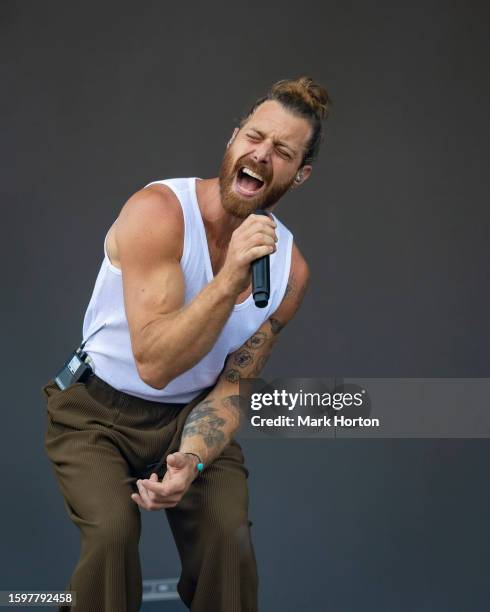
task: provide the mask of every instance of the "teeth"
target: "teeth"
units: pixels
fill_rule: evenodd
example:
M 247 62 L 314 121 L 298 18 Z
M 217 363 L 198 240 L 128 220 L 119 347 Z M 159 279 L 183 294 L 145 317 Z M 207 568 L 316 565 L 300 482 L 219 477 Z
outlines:
M 246 167 L 244 167 L 243 166 L 242 171 L 252 177 L 264 182 L 264 179 L 259 175 L 253 172 L 253 171 Z

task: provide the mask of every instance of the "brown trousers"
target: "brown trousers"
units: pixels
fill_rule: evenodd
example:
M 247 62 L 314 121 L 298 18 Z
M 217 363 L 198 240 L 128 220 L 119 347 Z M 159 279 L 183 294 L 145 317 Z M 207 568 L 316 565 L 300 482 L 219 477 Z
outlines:
M 173 404 L 148 401 L 117 390 L 92 374 L 86 383 L 77 382 L 61 392 L 52 379 L 41 389 L 47 402 L 47 426 L 45 436 L 45 451 L 53 466 L 69 517 L 79 528 L 81 535 L 80 558 L 66 590 L 76 591 L 77 606 L 58 610 L 85 612 L 139 612 L 142 596 L 142 580 L 139 551 L 141 527 L 140 507 L 129 497 L 137 490 L 136 480 L 156 472 L 161 479 L 166 469 L 166 456 L 178 450 L 185 419 L 194 406 L 208 394 L 212 387 L 205 390 L 189 404 Z M 164 509 L 178 550 L 182 566 L 178 589 L 181 599 L 192 612 L 256 612 L 258 579 L 248 517 L 248 472 L 240 445 L 233 439 L 219 456 L 199 474 L 176 507 Z

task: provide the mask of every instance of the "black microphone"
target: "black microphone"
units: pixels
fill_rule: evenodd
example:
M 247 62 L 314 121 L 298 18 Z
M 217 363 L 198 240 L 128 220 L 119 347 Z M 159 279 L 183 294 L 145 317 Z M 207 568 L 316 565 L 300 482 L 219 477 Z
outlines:
M 267 254 L 252 261 L 251 267 L 252 277 L 252 292 L 256 307 L 262 308 L 267 306 L 270 294 L 270 268 L 269 255 Z M 253 214 L 257 214 L 269 216 L 267 212 L 261 209 L 256 209 Z

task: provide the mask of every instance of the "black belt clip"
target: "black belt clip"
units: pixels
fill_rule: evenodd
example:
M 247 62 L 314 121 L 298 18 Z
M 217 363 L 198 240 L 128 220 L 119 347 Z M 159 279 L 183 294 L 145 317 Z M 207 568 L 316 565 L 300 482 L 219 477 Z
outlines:
M 84 343 L 69 356 L 69 357 L 61 369 L 54 378 L 54 381 L 61 390 L 65 389 L 76 382 L 85 382 L 90 375 L 94 373 L 92 368 L 89 363 L 91 360 L 89 356 L 82 350 Z

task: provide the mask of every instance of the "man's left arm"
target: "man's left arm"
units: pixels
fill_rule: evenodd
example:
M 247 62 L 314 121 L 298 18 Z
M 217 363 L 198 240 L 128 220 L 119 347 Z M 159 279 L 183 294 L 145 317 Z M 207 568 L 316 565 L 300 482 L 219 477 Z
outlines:
M 258 377 L 278 340 L 279 333 L 294 316 L 301 305 L 309 280 L 309 267 L 297 248 L 293 243 L 290 273 L 284 297 L 279 307 L 243 345 L 228 356 L 223 369 L 212 391 L 189 413 L 182 433 L 180 451 L 197 453 L 206 466 L 210 464 L 230 442 L 240 425 L 239 391 L 238 386 L 240 379 L 245 378 Z

